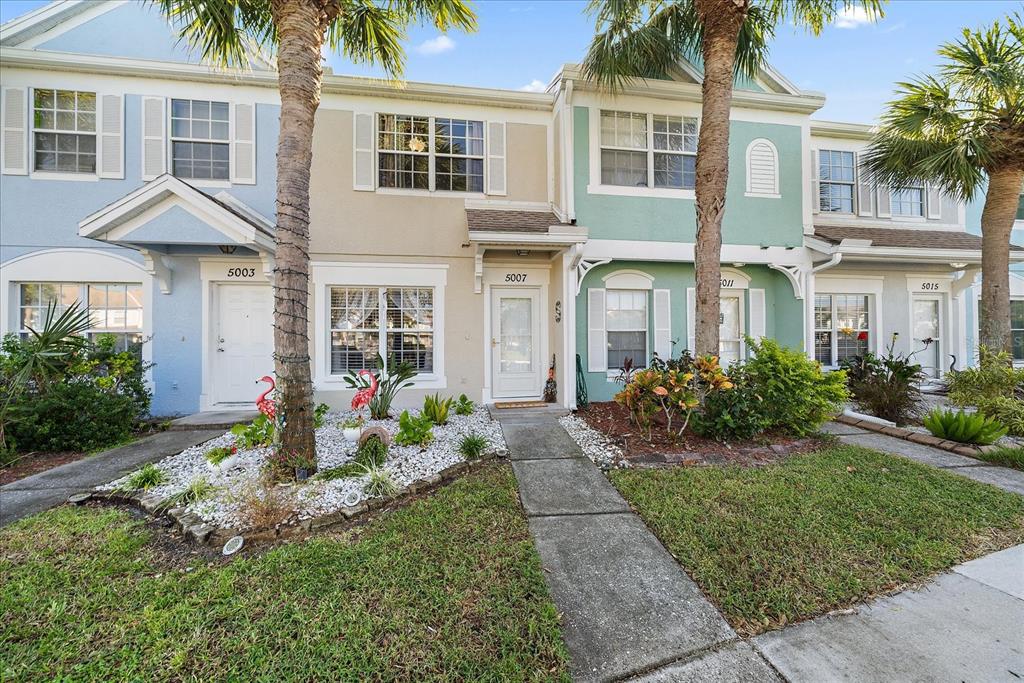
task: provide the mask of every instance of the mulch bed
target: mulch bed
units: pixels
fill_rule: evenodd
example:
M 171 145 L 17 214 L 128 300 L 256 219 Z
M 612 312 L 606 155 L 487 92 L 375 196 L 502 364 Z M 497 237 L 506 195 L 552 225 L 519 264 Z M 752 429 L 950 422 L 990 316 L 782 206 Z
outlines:
M 630 419 L 629 410 L 614 402 L 596 402 L 583 409 L 578 410 L 576 414 L 587 422 L 590 427 L 603 434 L 621 448 L 625 459 L 633 464 L 644 465 L 674 464 L 691 465 L 723 465 L 730 464 L 753 466 L 768 464 L 790 455 L 818 450 L 823 444 L 823 440 L 818 438 L 799 438 L 768 433 L 754 440 L 725 443 L 698 436 L 689 431 L 679 438 L 666 432 L 663 419 L 655 418 L 651 433 L 651 441 L 647 441 L 639 428 Z
M 19 454 L 14 462 L 0 469 L 0 485 L 8 484 L 34 474 L 71 462 L 84 458 L 88 454 L 79 452 L 32 452 L 34 453 Z

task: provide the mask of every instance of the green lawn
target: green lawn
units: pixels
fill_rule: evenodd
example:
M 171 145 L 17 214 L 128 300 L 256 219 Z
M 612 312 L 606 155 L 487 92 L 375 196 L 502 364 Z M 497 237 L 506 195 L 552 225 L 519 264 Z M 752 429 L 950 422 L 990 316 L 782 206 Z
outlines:
M 835 447 L 761 468 L 691 468 L 614 470 L 610 479 L 741 634 L 754 633 L 855 603 L 903 584 L 918 582 L 958 562 L 1024 541 L 1024 498 L 898 457 L 854 447 Z
M 567 680 L 566 659 L 555 608 L 549 599 L 508 465 L 487 467 L 402 510 L 383 516 L 357 534 L 318 537 L 224 564 L 193 560 L 189 569 L 174 565 L 148 528 L 124 512 L 108 508 L 60 508 L 0 530 L 0 678 L 4 680 L 344 680 Z

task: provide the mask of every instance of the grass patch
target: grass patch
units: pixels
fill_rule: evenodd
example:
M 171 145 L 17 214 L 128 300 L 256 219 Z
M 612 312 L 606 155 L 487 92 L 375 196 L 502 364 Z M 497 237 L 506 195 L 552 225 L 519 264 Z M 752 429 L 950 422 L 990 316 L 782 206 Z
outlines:
M 919 582 L 954 564 L 1024 541 L 1024 498 L 902 458 L 845 445 L 786 460 L 768 467 L 686 468 L 612 471 L 608 476 L 737 630 L 747 635 L 856 603 L 904 584 Z
M 111 508 L 59 508 L 0 530 L 0 648 L 4 652 L 0 672 L 2 680 L 439 680 L 568 680 L 556 609 L 551 603 L 517 498 L 510 467 L 487 467 L 375 521 L 356 534 L 317 537 L 224 564 L 194 563 L 189 572 L 166 567 L 145 524 Z
M 979 453 L 975 456 L 980 459 L 994 464 L 1008 467 L 1024 471 L 1024 447 L 1000 447 L 992 451 Z

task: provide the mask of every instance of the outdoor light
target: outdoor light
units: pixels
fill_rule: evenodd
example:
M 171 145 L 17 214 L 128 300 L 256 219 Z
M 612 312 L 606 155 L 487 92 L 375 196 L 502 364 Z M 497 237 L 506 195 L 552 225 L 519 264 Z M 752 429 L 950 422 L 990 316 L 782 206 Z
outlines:
M 220 245 L 219 248 L 220 251 L 225 254 L 232 254 L 236 251 L 237 245 Z

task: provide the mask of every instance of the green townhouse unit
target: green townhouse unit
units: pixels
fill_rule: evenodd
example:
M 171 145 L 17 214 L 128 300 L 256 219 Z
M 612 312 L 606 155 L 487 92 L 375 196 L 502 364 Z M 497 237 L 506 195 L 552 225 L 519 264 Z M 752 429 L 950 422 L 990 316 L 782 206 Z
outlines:
M 640 366 L 694 346 L 695 167 L 701 111 L 701 69 L 681 62 L 667 78 L 636 82 L 613 94 L 594 87 L 574 64 L 562 67 L 542 93 L 428 83 L 392 83 L 327 73 L 316 121 L 310 197 L 310 346 L 316 399 L 340 408 L 352 398 L 345 374 L 375 367 L 377 353 L 413 363 L 419 372 L 415 387 L 400 394 L 401 407 L 419 406 L 427 393 L 465 394 L 480 402 L 541 399 L 552 362 L 558 404 L 574 407 L 580 377 L 594 400 L 610 399 L 625 358 Z M 113 334 L 149 362 L 156 415 L 249 407 L 257 394 L 256 379 L 273 371 L 274 185 L 279 106 L 273 60 L 257 54 L 248 70 L 227 71 L 202 62 L 152 5 L 134 2 L 57 0 L 0 27 L 0 333 L 28 334 L 50 306 L 86 302 L 94 334 Z M 869 126 L 814 121 L 825 95 L 802 91 L 769 67 L 738 82 L 733 96 L 729 181 L 723 230 L 720 333 L 722 361 L 729 365 L 749 356 L 747 338 L 772 337 L 832 367 L 865 350 L 913 353 L 931 378 L 971 362 L 975 351 L 980 250 L 979 205 L 963 206 L 928 187 L 874 188 L 860 175 L 859 156 L 869 140 Z M 1024 278 L 1012 277 L 1016 354 L 1024 362 Z M 1014 269 L 1024 263 L 1024 250 L 1014 249 Z

